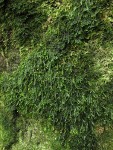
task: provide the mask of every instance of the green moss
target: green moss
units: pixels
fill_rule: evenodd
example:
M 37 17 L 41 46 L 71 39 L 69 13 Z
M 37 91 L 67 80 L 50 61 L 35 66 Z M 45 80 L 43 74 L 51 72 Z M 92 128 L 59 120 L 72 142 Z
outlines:
M 65 1 L 53 4 L 53 2 L 49 3 L 48 1 L 27 1 L 23 0 L 17 4 L 17 1 L 14 2 L 10 1 L 1 12 L 4 10 L 6 15 L 3 14 L 2 21 L 5 19 L 4 25 L 2 30 L 3 34 L 1 38 L 2 40 L 2 51 L 7 50 L 12 47 L 14 48 L 14 39 L 20 49 L 20 53 L 23 58 L 21 63 L 16 71 L 5 77 L 2 81 L 1 88 L 5 98 L 4 100 L 4 104 L 6 108 L 6 114 L 10 113 L 10 124 L 12 128 L 16 129 L 18 124 L 18 120 L 15 116 L 14 112 L 21 116 L 30 118 L 31 117 L 37 120 L 41 119 L 49 121 L 58 133 L 62 146 L 69 145 L 71 150 L 79 149 L 88 150 L 95 150 L 97 147 L 98 141 L 95 131 L 95 127 L 98 123 L 102 126 L 107 126 L 108 124 L 112 124 L 112 112 L 113 104 L 112 106 L 113 88 L 113 65 L 112 61 L 113 55 L 113 42 L 112 17 L 111 13 L 112 7 L 112 1 L 101 0 L 99 1 L 84 1 L 86 0 L 78 1 Z M 26 142 L 23 146 L 21 141 L 19 144 L 25 148 Z M 10 58 L 10 62 L 13 61 L 13 54 Z M 16 122 L 13 126 L 13 122 L 16 118 Z M 37 148 L 34 142 L 34 149 Z M 31 148 L 30 144 L 27 149 Z M 55 149 L 56 145 L 52 148 Z M 18 147 L 19 142 L 16 146 Z

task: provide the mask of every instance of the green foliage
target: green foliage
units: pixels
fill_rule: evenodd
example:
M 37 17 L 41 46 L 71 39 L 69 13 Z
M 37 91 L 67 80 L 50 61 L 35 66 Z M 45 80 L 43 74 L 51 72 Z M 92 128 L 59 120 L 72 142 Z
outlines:
M 43 3 L 44 2 L 39 0 L 35 1 L 30 1 L 30 0 L 27 2 L 24 0 L 20 1 L 22 2 L 14 1 L 10 1 L 12 0 L 8 1 L 10 2 L 4 1 L 4 5 L 1 10 L 1 23 L 2 27 L 4 24 L 4 30 L 6 30 L 2 33 L 5 34 L 6 32 L 7 36 L 12 36 L 8 38 L 7 37 L 7 40 L 11 40 L 9 38 L 11 38 L 13 36 L 13 38 L 12 42 L 16 42 L 15 41 L 18 43 L 25 44 L 26 41 L 30 42 L 31 40 L 35 41 L 36 39 L 38 40 L 40 39 L 40 35 L 42 31 L 41 28 L 42 28 L 42 24 L 46 19 L 47 18 L 45 13 L 42 11 L 41 10 L 41 3 Z
M 80 45 L 91 40 L 98 39 L 102 41 L 100 42 L 104 42 L 109 39 L 112 40 L 113 35 L 112 26 L 112 22 L 106 22 L 104 17 L 106 9 L 107 9 L 109 13 L 112 3 L 110 0 L 109 2 L 104 0 L 100 1 L 93 1 L 95 0 L 89 1 L 82 0 L 80 1 L 68 1 L 66 5 L 64 2 L 64 6 L 62 5 L 51 15 L 50 14 L 51 18 L 52 25 L 49 26 L 47 31 L 46 34 L 47 38 L 45 38 L 46 43 L 47 41 L 47 46 L 49 46 L 56 50 L 60 51 L 62 50 L 66 50 L 66 48 L 70 45 L 78 44 Z
M 8 86 L 4 86 L 6 93 L 7 107 L 8 105 L 11 111 L 17 109 L 19 113 L 23 115 L 32 116 L 38 118 L 48 119 L 55 127 L 61 134 L 61 139 L 63 144 L 68 141 L 70 144 L 71 149 L 96 149 L 96 136 L 94 130 L 96 124 L 98 123 L 104 125 L 108 124 L 112 122 L 112 118 L 111 114 L 112 108 L 112 90 L 111 80 L 105 85 L 102 80 L 103 74 L 95 69 L 95 60 L 97 47 L 91 43 L 91 46 L 87 45 L 82 47 L 81 45 L 81 49 L 75 48 L 67 53 L 63 54 L 56 53 L 49 50 L 47 51 L 41 44 L 39 49 L 35 48 L 34 50 L 19 67 L 17 72 L 15 72 L 13 76 L 9 81 Z M 107 95 L 106 91 L 108 91 L 109 87 L 111 88 L 111 93 L 110 91 Z M 108 81 L 105 78 L 104 82 Z
M 112 108 L 113 86 L 112 82 L 113 78 L 113 62 L 112 64 L 113 51 L 112 36 L 113 32 L 112 27 L 112 15 L 109 20 L 105 18 L 108 17 L 111 12 L 113 2 L 104 0 L 88 1 L 83 0 L 79 1 L 78 0 L 74 1 L 72 0 L 68 1 L 64 0 L 62 3 L 58 2 L 53 5 L 53 2 L 49 3 L 48 1 L 31 1 L 27 2 L 23 0 L 17 4 L 17 1 L 8 3 L 8 5 L 5 11 L 9 13 L 4 17 L 10 16 L 13 21 L 7 25 L 10 27 L 13 34 L 14 39 L 19 40 L 20 45 L 24 44 L 24 47 L 27 43 L 27 49 L 32 51 L 21 63 L 17 70 L 10 75 L 5 77 L 1 84 L 2 90 L 5 96 L 5 105 L 10 112 L 14 115 L 15 110 L 19 114 L 26 117 L 33 117 L 36 119 L 47 119 L 55 128 L 60 134 L 60 139 L 64 147 L 68 142 L 71 150 L 76 150 L 95 150 L 97 147 L 97 139 L 95 131 L 95 126 L 98 124 L 102 126 L 105 126 L 112 123 Z M 22 48 L 26 52 L 26 48 Z M 107 8 L 107 13 L 104 12 Z
M 42 24 L 47 20 L 47 16 L 45 12 L 46 11 L 43 11 L 41 6 L 44 1 L 39 0 L 33 1 L 29 0 L 27 3 L 26 0 L 22 0 L 21 2 L 9 0 L 10 1 L 4 0 L 2 1 L 0 1 L 0 19 L 1 17 L 0 23 L 0 62 L 2 61 L 2 62 L 0 65 L 1 71 L 7 70 L 5 71 L 10 71 L 14 70 L 19 62 L 19 50 L 21 45 L 29 45 L 32 43 L 37 43 L 37 41 L 39 41 L 43 35 L 43 33 Z M 3 62 L 2 60 L 1 59 L 3 59 Z M 14 63 L 14 67 L 13 65 Z

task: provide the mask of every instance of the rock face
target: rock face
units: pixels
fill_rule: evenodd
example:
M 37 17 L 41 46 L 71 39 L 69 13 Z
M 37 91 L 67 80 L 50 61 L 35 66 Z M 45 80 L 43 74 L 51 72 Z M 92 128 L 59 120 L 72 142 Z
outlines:
M 35 120 L 29 119 L 27 121 L 23 123 L 22 129 L 19 131 L 18 136 L 18 142 L 16 144 L 12 145 L 12 150 L 18 150 L 16 149 L 21 150 L 32 150 L 30 149 L 37 150 L 54 150 L 58 149 L 65 150 L 61 147 L 61 143 L 58 140 L 58 136 L 54 131 L 53 133 L 52 129 L 48 129 L 45 125 L 45 127 L 41 127 L 41 126 L 40 122 Z M 20 122 L 20 120 L 18 120 L 18 125 Z M 66 150 L 67 150 L 69 149 L 65 149 Z
M 4 57 L 0 54 L 0 71 L 1 73 L 4 69 L 5 71 L 6 65 L 6 61 Z
M 19 50 L 15 52 L 13 51 L 11 51 L 11 52 L 7 54 L 7 57 L 2 54 L 0 54 L 0 72 L 1 74 L 4 70 L 5 71 L 9 72 L 15 70 L 18 66 L 18 65 L 20 62 Z

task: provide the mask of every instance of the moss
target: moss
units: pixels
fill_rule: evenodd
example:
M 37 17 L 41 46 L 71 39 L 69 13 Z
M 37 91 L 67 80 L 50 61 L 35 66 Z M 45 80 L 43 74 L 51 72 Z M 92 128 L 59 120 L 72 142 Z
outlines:
M 20 53 L 23 58 L 17 70 L 3 78 L 1 86 L 2 93 L 5 97 L 4 102 L 6 109 L 6 114 L 10 115 L 9 120 L 11 127 L 15 130 L 18 124 L 18 116 L 15 116 L 16 113 L 26 118 L 31 116 L 35 119 L 49 120 L 51 124 L 59 134 L 60 140 L 64 147 L 67 143 L 70 145 L 70 149 L 74 150 L 83 149 L 92 150 L 97 148 L 97 138 L 95 132 L 95 127 L 98 123 L 102 126 L 107 126 L 108 124 L 112 124 L 112 100 L 113 94 L 112 85 L 113 75 L 112 77 L 113 69 L 112 59 L 113 55 L 113 45 L 112 17 L 111 15 L 112 1 L 101 0 L 99 1 L 84 1 L 86 0 L 78 1 L 64 1 L 56 6 L 47 1 L 30 1 L 27 3 L 23 0 L 17 4 L 16 0 L 13 4 L 11 0 L 5 7 L 5 16 L 4 14 L 1 21 L 5 20 L 2 31 L 2 52 L 7 55 L 12 65 L 14 58 L 12 54 L 11 58 L 5 50 L 16 47 L 20 49 Z M 30 131 L 28 136 L 32 136 Z M 15 139 L 18 137 L 16 133 Z M 11 23 L 9 19 L 13 20 Z

